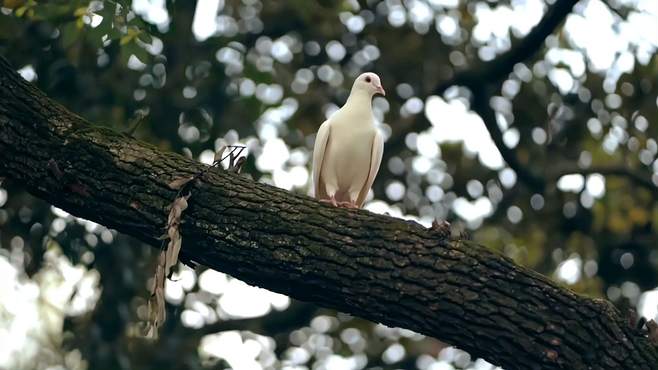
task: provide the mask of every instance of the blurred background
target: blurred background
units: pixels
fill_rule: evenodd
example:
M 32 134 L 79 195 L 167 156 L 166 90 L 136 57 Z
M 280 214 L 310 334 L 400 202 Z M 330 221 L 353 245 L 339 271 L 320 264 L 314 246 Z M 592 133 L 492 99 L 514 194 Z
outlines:
M 658 3 L 654 0 L 581 0 L 548 37 L 527 36 L 548 10 L 571 2 L 563 0 L 367 0 L 315 1 L 207 0 L 63 1 L 5 0 L 0 11 L 0 51 L 26 78 L 63 105 L 96 124 L 122 131 L 144 116 L 134 137 L 209 164 L 220 145 L 241 143 L 248 147 L 248 160 L 242 172 L 254 179 L 298 193 L 308 193 L 313 140 L 320 123 L 345 101 L 354 77 L 365 70 L 378 73 L 388 94 L 373 101 L 378 126 L 386 137 L 384 161 L 365 208 L 429 225 L 435 219 L 447 219 L 456 230 L 467 230 L 474 240 L 548 276 L 581 294 L 609 299 L 624 312 L 632 307 L 648 319 L 658 317 L 658 70 Z M 490 370 L 496 367 L 463 351 L 406 330 L 393 329 L 256 288 L 219 272 L 181 266 L 166 288 L 168 317 L 157 343 L 139 337 L 145 315 L 148 281 L 152 274 L 157 250 L 95 223 L 79 219 L 26 193 L 19 185 L 7 180 L 0 188 L 0 369 L 30 370 L 35 369 L 349 369 Z

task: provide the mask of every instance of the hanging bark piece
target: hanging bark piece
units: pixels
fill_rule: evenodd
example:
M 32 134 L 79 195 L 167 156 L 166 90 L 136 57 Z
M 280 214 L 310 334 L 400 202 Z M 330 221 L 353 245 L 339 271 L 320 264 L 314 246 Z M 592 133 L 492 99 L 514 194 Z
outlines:
M 182 237 L 180 233 L 180 221 L 182 213 L 188 206 L 187 200 L 191 194 L 183 196 L 178 196 L 171 205 L 168 217 L 167 228 L 166 234 L 168 242 L 165 248 L 161 249 L 150 293 L 152 293 L 148 301 L 148 318 L 146 332 L 146 337 L 156 339 L 159 328 L 166 318 L 164 293 L 167 277 L 169 277 L 172 271 L 172 267 L 178 262 L 178 257 L 182 244 Z

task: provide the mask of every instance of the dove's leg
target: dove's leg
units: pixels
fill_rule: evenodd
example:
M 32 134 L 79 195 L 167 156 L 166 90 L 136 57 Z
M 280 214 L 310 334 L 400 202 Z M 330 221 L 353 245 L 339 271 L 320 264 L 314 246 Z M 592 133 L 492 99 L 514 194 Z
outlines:
M 354 201 L 350 201 L 340 202 L 337 204 L 341 207 L 348 208 L 359 208 L 355 200 Z
M 337 186 L 329 182 L 326 182 L 325 185 L 326 194 L 329 196 L 329 199 L 323 199 L 320 201 L 324 202 L 329 203 L 336 207 L 339 207 L 338 203 L 336 199 Z
M 349 189 L 349 193 L 348 191 L 349 201 L 340 202 L 339 205 L 346 208 L 359 208 L 359 207 L 356 202 L 357 202 L 358 197 L 360 189 L 359 187 L 353 186 Z
M 339 205 L 336 200 L 335 197 L 336 196 L 332 196 L 328 199 L 320 199 L 320 202 L 327 203 L 328 203 L 336 207 L 340 206 Z
M 359 208 L 359 207 L 356 203 L 356 198 L 352 198 L 352 199 L 348 201 L 344 201 L 338 202 L 338 206 L 346 208 Z

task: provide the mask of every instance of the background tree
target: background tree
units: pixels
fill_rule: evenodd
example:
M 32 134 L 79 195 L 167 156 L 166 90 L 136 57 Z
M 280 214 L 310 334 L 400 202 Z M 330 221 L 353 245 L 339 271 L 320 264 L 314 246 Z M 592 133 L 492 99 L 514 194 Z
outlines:
M 384 162 L 369 209 L 429 223 L 435 218 L 448 219 L 457 227 L 470 229 L 476 242 L 492 246 L 522 264 L 562 281 L 576 291 L 607 298 L 622 307 L 640 305 L 640 314 L 656 316 L 656 236 L 656 130 L 656 36 L 652 33 L 658 13 L 649 1 L 630 4 L 579 3 L 568 17 L 574 2 L 558 1 L 550 7 L 540 2 L 505 3 L 393 1 L 331 2 L 174 2 L 164 7 L 143 2 L 5 2 L 0 21 L 1 53 L 21 68 L 21 74 L 74 112 L 118 130 L 130 129 L 126 123 L 147 115 L 134 136 L 158 146 L 208 162 L 222 143 L 245 142 L 251 154 L 244 171 L 257 179 L 297 192 L 306 192 L 312 135 L 323 118 L 345 99 L 353 76 L 366 69 L 380 73 L 390 97 L 374 101 L 387 138 Z M 15 277 L 2 284 L 5 336 L 32 332 L 25 341 L 14 341 L 2 354 L 10 367 L 39 368 L 57 364 L 72 368 L 220 367 L 244 368 L 281 366 L 427 368 L 450 365 L 459 368 L 488 368 L 464 353 L 410 332 L 390 329 L 262 292 L 244 293 L 238 281 L 212 271 L 192 271 L 183 267 L 167 291 L 171 305 L 163 342 L 155 347 L 135 337 L 155 253 L 148 246 L 39 202 L 8 181 L 0 193 L 0 214 L 3 275 Z M 238 298 L 259 300 L 261 304 L 237 305 Z M 529 32 L 545 12 L 540 31 Z

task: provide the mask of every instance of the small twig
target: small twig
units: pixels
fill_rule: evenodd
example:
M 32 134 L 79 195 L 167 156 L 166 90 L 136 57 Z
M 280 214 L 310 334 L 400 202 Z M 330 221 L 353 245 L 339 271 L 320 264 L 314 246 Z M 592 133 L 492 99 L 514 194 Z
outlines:
M 619 19 L 614 21 L 622 21 L 627 19 L 627 13 L 626 15 L 622 13 L 620 9 L 618 9 L 613 6 L 608 2 L 606 1 L 601 2 L 606 6 L 611 13 L 616 15 Z
M 241 170 L 243 166 L 246 161 L 246 157 L 240 157 L 235 163 L 235 164 L 228 170 L 235 173 L 240 173 Z
M 549 113 L 548 118 L 546 121 L 546 132 L 547 138 L 545 144 L 547 147 L 552 143 L 553 139 L 553 127 L 555 126 L 555 122 L 557 118 L 561 113 L 563 109 L 563 106 L 554 107 L 553 105 L 549 105 Z
M 229 154 L 229 163 L 228 168 L 230 169 L 234 167 L 234 163 L 236 158 L 235 159 L 234 152 L 235 151 L 231 151 Z
M 176 178 L 167 185 L 172 189 L 180 189 L 176 196 L 177 198 L 186 187 L 186 185 L 195 180 L 200 178 L 207 173 L 210 169 L 218 167 L 224 160 L 231 157 L 233 153 L 237 150 L 239 156 L 246 147 L 237 145 L 231 145 L 222 147 L 216 154 L 215 158 L 212 164 L 196 174 L 196 175 L 189 177 L 184 177 Z M 226 148 L 232 148 L 228 155 L 221 157 Z M 229 169 L 233 168 L 229 163 Z
M 144 122 L 144 118 L 148 116 L 148 110 L 139 109 L 135 113 L 133 118 L 129 121 L 128 126 L 128 127 L 123 133 L 128 136 L 133 137 L 134 132 L 135 132 L 140 125 Z
M 215 163 L 219 161 L 221 162 L 221 157 L 222 159 L 223 154 L 227 148 L 226 146 L 221 146 L 219 150 L 215 153 L 213 163 Z

